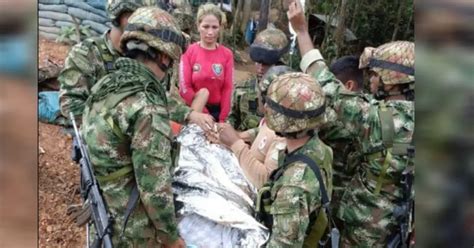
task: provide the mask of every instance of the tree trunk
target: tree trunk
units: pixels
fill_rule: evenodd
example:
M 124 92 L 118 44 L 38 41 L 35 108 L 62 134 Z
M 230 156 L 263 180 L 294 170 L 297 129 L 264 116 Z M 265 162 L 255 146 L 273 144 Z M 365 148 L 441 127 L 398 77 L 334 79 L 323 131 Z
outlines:
M 353 13 L 350 27 L 351 31 L 354 31 L 357 17 L 360 5 L 362 5 L 361 1 L 354 1 L 354 5 L 355 5 L 353 9 Z
M 335 40 L 337 47 L 336 53 L 336 57 L 339 57 L 339 54 L 342 50 L 342 48 L 344 44 L 345 22 L 346 14 L 346 6 L 347 0 L 341 0 L 339 8 L 338 24 L 335 33 Z
M 262 31 L 262 30 L 266 29 L 268 22 L 269 8 L 270 4 L 270 0 L 262 0 L 261 2 L 260 11 L 260 15 L 258 28 L 258 32 Z
M 219 42 L 220 43 L 222 44 L 224 40 L 224 29 L 220 31 Z M 225 13 L 224 9 L 223 8 L 223 0 L 220 0 L 220 8 L 223 13 Z M 228 24 L 227 22 L 226 26 L 229 27 L 227 26 Z
M 403 39 L 405 40 L 409 40 L 409 32 L 413 30 L 412 28 L 412 24 L 413 16 L 414 15 L 413 11 L 411 12 L 410 13 L 408 17 L 410 19 L 408 19 L 406 28 L 405 32 L 404 37 Z M 413 8 L 413 4 L 412 6 L 409 6 L 409 8 Z
M 325 50 L 326 44 L 329 42 L 330 38 L 329 39 L 330 34 L 331 24 L 334 17 L 333 12 L 332 10 L 329 10 L 330 12 L 323 13 L 327 16 L 327 21 L 325 27 L 324 37 L 323 41 L 321 45 L 321 49 L 319 50 Z
M 397 34 L 398 34 L 399 26 L 402 14 L 402 11 L 405 5 L 405 0 L 401 0 L 399 3 L 399 6 L 397 14 L 397 18 L 395 23 L 395 27 L 392 36 L 392 41 L 395 41 Z
M 234 9 L 235 13 L 234 20 L 231 27 L 231 32 L 233 33 L 240 29 L 241 23 L 241 19 L 243 18 L 240 18 L 242 12 L 243 4 L 243 0 L 238 0 L 236 4 Z
M 244 1 L 243 8 L 242 17 L 241 21 L 242 20 L 240 28 L 241 33 L 245 33 L 246 26 L 248 21 L 249 21 L 251 12 L 251 0 L 242 0 Z

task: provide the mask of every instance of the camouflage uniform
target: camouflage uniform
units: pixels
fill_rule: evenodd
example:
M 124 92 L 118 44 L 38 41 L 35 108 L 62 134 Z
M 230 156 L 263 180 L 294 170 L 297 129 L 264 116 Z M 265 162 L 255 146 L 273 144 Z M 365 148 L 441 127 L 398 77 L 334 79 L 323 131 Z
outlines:
M 265 111 L 265 118 L 269 127 L 284 137 L 289 137 L 293 134 L 300 137 L 309 137 L 308 141 L 301 147 L 291 152 L 285 151 L 280 153 L 278 161 L 278 168 L 272 174 L 269 180 L 259 191 L 259 197 L 265 196 L 265 191 L 269 192 L 269 198 L 258 203 L 264 205 L 263 215 L 267 214 L 271 216 L 272 221 L 265 223 L 270 223 L 271 233 L 270 239 L 266 247 L 317 247 L 317 243 L 324 233 L 320 232 L 318 238 L 310 242 L 310 238 L 315 237 L 315 232 L 321 228 L 323 232 L 328 223 L 324 221 L 325 212 L 322 207 L 322 194 L 329 198 L 332 191 L 332 150 L 320 140 L 314 130 L 319 128 L 325 122 L 324 109 L 324 96 L 322 90 L 312 78 L 302 73 L 291 73 L 280 76 L 274 80 L 269 88 L 266 103 L 268 107 Z M 291 162 L 287 160 L 297 155 L 304 155 L 316 164 L 320 175 L 318 180 L 317 173 L 308 162 L 299 160 Z M 298 117 L 290 117 L 288 112 L 293 114 L 297 113 L 303 115 Z M 256 209 L 262 211 L 260 206 Z
M 109 211 L 114 216 L 113 241 L 115 247 L 160 247 L 164 244 L 170 244 L 178 239 L 178 233 L 171 183 L 173 164 L 171 153 L 172 135 L 169 123 L 170 115 L 164 80 L 158 80 L 151 70 L 139 61 L 128 58 L 119 58 L 116 62 L 116 71 L 103 77 L 93 88 L 83 116 L 82 132 L 89 149 L 90 158 L 94 168 L 94 173 L 98 179 Z M 130 48 L 138 40 L 140 45 L 154 48 L 164 53 L 174 60 L 178 59 L 182 52 L 181 47 L 172 40 L 164 40 L 158 35 L 142 31 L 152 29 L 157 30 L 164 29 L 179 35 L 181 33 L 171 15 L 158 8 L 146 7 L 137 10 L 129 19 L 129 26 L 134 25 L 137 29 L 126 29 L 121 39 L 121 46 Z M 139 201 L 129 219 L 123 236 L 121 232 L 124 222 L 125 207 L 134 186 L 138 187 Z
M 233 94 L 233 101 L 231 110 L 230 114 L 228 118 L 228 122 L 238 130 L 243 131 L 254 128 L 258 127 L 258 125 L 262 116 L 261 114 L 257 113 L 258 104 L 257 97 L 257 89 L 256 89 L 258 80 L 256 76 L 255 76 L 250 79 L 240 83 L 235 87 Z
M 370 101 L 361 101 L 357 95 L 344 94 L 344 87 L 329 70 L 318 50 L 313 50 L 304 55 L 301 66 L 304 72 L 310 64 L 308 71 L 321 85 L 326 94 L 329 106 L 334 110 L 339 122 L 344 124 L 344 132 L 337 133 L 341 137 L 346 136 L 347 142 L 356 142 L 360 145 L 363 156 L 363 162 L 358 165 L 357 171 L 342 198 L 338 215 L 344 222 L 344 229 L 342 233 L 342 247 L 386 247 L 390 235 L 397 227 L 397 221 L 394 214 L 395 209 L 402 198 L 401 177 L 404 170 L 414 166 L 413 159 L 407 155 L 407 149 L 412 141 L 414 129 L 414 101 L 398 100 L 378 101 L 374 99 Z M 393 85 L 398 84 L 414 85 L 414 43 L 404 41 L 398 41 L 385 44 L 377 48 L 366 60 L 361 57 L 361 65 L 369 67 L 380 75 L 383 84 Z M 391 116 L 391 124 L 385 120 L 386 116 Z M 388 136 L 393 136 L 391 145 Z
M 112 45 L 111 40 L 107 37 L 108 31 L 100 37 L 96 38 L 90 38 L 74 46 L 69 53 L 65 61 L 65 65 L 58 78 L 60 85 L 60 103 L 61 111 L 64 116 L 69 116 L 69 112 L 73 112 L 74 116 L 81 116 L 83 112 L 87 98 L 90 94 L 90 90 L 97 80 L 114 70 L 113 65 L 114 61 L 120 57 L 119 53 Z
M 227 121 L 237 130 L 243 131 L 257 127 L 262 116 L 257 113 L 257 89 L 258 79 L 256 75 L 249 79 L 236 85 L 233 95 L 233 101 L 231 111 Z M 253 61 L 267 65 L 273 65 L 278 63 L 282 55 L 286 53 L 288 49 L 288 41 L 286 36 L 281 30 L 273 28 L 268 28 L 259 33 L 250 48 L 250 55 Z
M 332 213 L 336 215 L 343 194 L 348 187 L 350 182 L 352 179 L 361 160 L 360 145 L 356 142 L 351 142 L 349 138 L 350 136 L 343 120 L 338 120 L 335 112 L 330 109 L 327 112 L 328 123 L 322 127 L 318 134 L 323 142 L 332 148 L 334 154 L 333 169 L 333 193 L 331 201 Z M 353 100 L 359 106 L 369 101 L 366 95 L 345 90 L 341 90 L 340 95 L 341 98 L 348 98 Z M 339 227 L 342 227 L 342 223 L 338 223 Z
M 112 42 L 108 36 L 110 29 L 101 36 L 97 37 L 89 38 L 74 46 L 69 53 L 65 61 L 65 65 L 58 78 L 60 85 L 60 105 L 61 111 L 64 116 L 68 116 L 71 111 L 79 120 L 84 110 L 86 101 L 90 94 L 90 90 L 95 83 L 101 78 L 114 70 L 113 65 L 116 59 L 121 56 L 119 52 L 113 46 Z M 125 11 L 132 12 L 143 4 L 141 0 L 109 0 L 107 3 L 107 12 L 111 20 L 114 21 Z

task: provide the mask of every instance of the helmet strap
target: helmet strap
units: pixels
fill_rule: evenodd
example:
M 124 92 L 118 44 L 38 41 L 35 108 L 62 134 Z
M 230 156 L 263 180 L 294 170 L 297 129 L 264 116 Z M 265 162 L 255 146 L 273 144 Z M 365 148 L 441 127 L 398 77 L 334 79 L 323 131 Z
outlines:
M 160 53 L 155 53 L 155 55 L 154 59 L 159 68 L 164 72 L 167 73 L 169 69 L 173 66 L 173 61 L 170 62 L 169 65 L 165 65 L 165 64 L 161 62 L 162 58 L 163 55 Z
M 407 87 L 402 87 L 402 85 L 399 86 L 403 89 L 395 91 L 386 91 L 384 87 L 385 84 L 381 83 L 378 88 L 377 91 L 374 96 L 378 100 L 382 100 L 390 96 L 394 96 L 403 95 L 405 96 L 407 100 L 414 100 L 414 87 L 412 86 L 414 82 L 409 82 L 411 83 L 405 84 L 409 86 Z
M 316 131 L 313 129 L 309 129 L 311 130 L 306 130 L 289 133 L 285 132 L 275 132 L 276 135 L 280 137 L 293 139 L 297 139 L 307 137 L 307 136 L 312 137 L 316 134 Z

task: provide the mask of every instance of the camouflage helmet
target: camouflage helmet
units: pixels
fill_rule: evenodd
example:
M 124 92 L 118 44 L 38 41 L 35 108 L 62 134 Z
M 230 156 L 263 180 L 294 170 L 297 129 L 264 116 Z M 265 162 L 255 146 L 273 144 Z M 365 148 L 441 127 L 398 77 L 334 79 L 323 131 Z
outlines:
M 175 8 L 177 9 L 174 9 L 172 14 L 175 19 L 177 22 L 181 30 L 185 31 L 186 30 L 190 31 L 193 29 L 194 25 L 194 19 L 192 13 L 186 9 L 179 8 Z
M 311 131 L 316 129 L 325 123 L 325 96 L 319 84 L 309 75 L 299 72 L 287 73 L 276 78 L 271 84 L 268 90 L 266 101 L 265 118 L 269 127 L 281 136 L 291 136 L 291 134 L 308 133 L 304 131 Z
M 287 38 L 284 32 L 278 29 L 274 28 L 268 28 L 259 33 L 258 33 L 250 48 L 250 56 L 252 60 L 258 63 L 269 65 L 276 64 L 284 54 L 288 51 L 289 47 L 289 43 Z
M 360 57 L 359 68 L 369 68 L 379 74 L 384 84 L 390 85 L 414 83 L 415 79 L 414 74 L 414 68 L 415 58 L 414 43 L 407 41 L 394 41 L 382 45 L 376 48 L 370 47 L 366 47 L 363 53 Z
M 127 12 L 133 12 L 140 7 L 144 6 L 145 4 L 143 0 L 108 0 L 106 4 L 106 10 L 109 17 L 114 23 L 114 25 L 119 25 L 115 23 L 122 13 Z
M 182 53 L 185 44 L 185 40 L 182 33 L 173 17 L 165 11 L 157 7 L 143 7 L 136 10 L 128 20 L 128 24 L 125 29 L 120 41 L 120 45 L 123 51 L 130 49 L 138 49 L 146 51 L 151 47 L 167 55 L 176 62 L 179 59 Z
M 262 94 L 262 98 L 263 100 L 266 95 L 267 91 L 272 81 L 278 77 L 279 76 L 283 74 L 291 72 L 295 72 L 296 71 L 292 68 L 288 66 L 284 65 L 275 65 L 270 67 L 267 71 L 262 77 L 260 81 L 258 83 L 258 88 L 261 94 Z

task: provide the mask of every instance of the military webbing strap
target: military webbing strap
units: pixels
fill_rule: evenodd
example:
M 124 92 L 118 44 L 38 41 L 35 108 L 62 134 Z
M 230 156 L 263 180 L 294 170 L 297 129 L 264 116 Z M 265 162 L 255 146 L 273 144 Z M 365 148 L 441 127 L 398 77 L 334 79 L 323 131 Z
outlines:
M 384 101 L 381 101 L 379 107 L 378 111 L 381 124 L 382 140 L 384 147 L 386 148 L 384 162 L 382 166 L 381 172 L 377 178 L 376 183 L 375 191 L 375 195 L 379 194 L 383 184 L 388 179 L 385 179 L 386 172 L 389 166 L 392 159 L 392 150 L 395 131 L 394 133 L 394 125 L 393 116 L 391 110 L 385 105 Z
M 97 46 L 101 55 L 101 57 L 103 61 L 104 67 L 106 70 L 106 74 L 108 74 L 113 71 L 115 70 L 114 65 L 114 57 L 111 53 L 107 46 L 103 37 L 95 37 L 93 38 L 89 38 L 83 41 L 86 46 L 89 47 L 93 44 Z
M 390 164 L 393 155 L 402 155 L 407 154 L 410 144 L 400 143 L 394 143 L 394 139 L 395 131 L 394 124 L 393 115 L 390 109 L 388 109 L 384 101 L 381 101 L 379 107 L 378 112 L 380 120 L 381 129 L 382 135 L 382 141 L 385 148 L 386 149 L 384 153 L 379 152 L 372 154 L 367 157 L 371 158 L 375 158 L 379 157 L 384 154 L 385 156 L 381 171 L 379 175 L 376 180 L 375 195 L 379 194 L 383 185 L 392 183 L 394 181 L 385 178 L 387 170 Z M 368 177 L 373 177 L 373 174 L 368 173 Z
M 96 176 L 96 177 L 100 184 L 101 184 L 115 180 L 124 176 L 132 172 L 133 170 L 133 169 L 132 165 L 127 165 L 127 166 L 108 174 L 105 176 Z
M 393 116 L 391 110 L 387 108 L 387 107 L 383 101 L 381 101 L 380 104 L 379 109 L 378 111 L 381 123 L 382 139 L 384 146 L 388 148 L 393 146 L 394 134 L 395 134 L 394 129 L 394 125 Z
M 319 183 L 320 187 L 322 206 L 325 211 L 320 211 L 315 221 L 314 221 L 314 215 L 316 214 L 310 213 L 313 217 L 311 222 L 314 222 L 314 224 L 308 226 L 307 232 L 307 236 L 304 242 L 304 247 L 318 247 L 318 243 L 322 238 L 328 225 L 328 215 L 330 212 L 329 207 L 330 203 L 329 199 L 324 182 L 322 178 L 320 169 L 318 165 L 311 159 L 307 156 L 302 154 L 295 154 L 290 156 L 286 158 L 282 168 L 281 172 L 276 173 L 273 179 L 275 181 L 280 177 L 290 164 L 299 161 L 303 162 L 309 166 L 315 175 Z
M 101 56 L 104 62 L 104 66 L 106 69 L 108 74 L 114 70 L 114 57 L 110 52 L 110 51 L 107 46 L 104 39 L 102 38 L 100 39 L 95 39 L 94 41 L 100 50 Z

